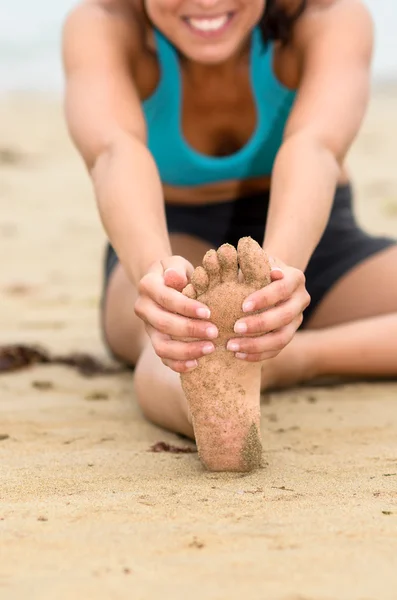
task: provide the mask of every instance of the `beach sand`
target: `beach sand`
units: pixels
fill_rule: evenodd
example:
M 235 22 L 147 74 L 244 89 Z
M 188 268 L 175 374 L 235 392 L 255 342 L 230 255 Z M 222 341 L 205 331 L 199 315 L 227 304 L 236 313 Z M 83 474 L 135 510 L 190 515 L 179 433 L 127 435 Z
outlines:
M 395 600 L 397 596 L 397 383 L 360 383 L 328 387 L 304 388 L 264 396 L 262 424 L 266 467 L 249 476 L 205 473 L 195 454 L 150 453 L 151 444 L 161 441 L 184 446 L 190 444 L 145 422 L 133 399 L 130 374 L 86 378 L 63 366 L 37 366 L 0 378 L 0 597 L 14 600 L 113 599 L 151 600 L 157 598 L 280 600 Z M 82 351 L 107 359 L 99 331 L 99 305 L 104 238 L 86 173 L 67 136 L 59 103 L 51 98 L 24 94 L 4 96 L 0 101 L 0 323 L 1 343 L 37 343 L 54 352 Z M 357 214 L 362 224 L 374 232 L 397 235 L 397 88 L 375 90 L 364 128 L 349 158 L 357 193 Z

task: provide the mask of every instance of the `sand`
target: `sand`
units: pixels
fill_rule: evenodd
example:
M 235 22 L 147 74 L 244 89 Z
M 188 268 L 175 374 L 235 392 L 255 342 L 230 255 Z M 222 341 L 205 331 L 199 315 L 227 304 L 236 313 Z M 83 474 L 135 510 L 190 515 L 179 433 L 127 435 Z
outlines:
M 264 397 L 262 425 L 266 466 L 260 472 L 246 475 L 228 475 L 204 473 L 195 454 L 149 453 L 150 445 L 160 441 L 186 446 L 186 442 L 145 422 L 131 395 L 131 374 L 85 379 L 66 367 L 42 366 L 0 377 L 0 597 L 21 600 L 189 598 L 271 600 L 394 600 L 397 596 L 397 383 L 359 383 L 333 387 L 303 388 Z M 27 95 L 5 96 L 0 101 L 0 319 L 1 343 L 36 342 L 53 351 L 84 351 L 106 358 L 98 327 L 98 309 L 101 281 L 101 258 L 104 240 L 88 180 L 81 163 L 67 139 L 59 104 L 54 98 Z M 375 232 L 397 235 L 397 112 L 397 88 L 375 90 L 368 117 L 350 158 L 357 189 L 357 213 L 361 222 Z

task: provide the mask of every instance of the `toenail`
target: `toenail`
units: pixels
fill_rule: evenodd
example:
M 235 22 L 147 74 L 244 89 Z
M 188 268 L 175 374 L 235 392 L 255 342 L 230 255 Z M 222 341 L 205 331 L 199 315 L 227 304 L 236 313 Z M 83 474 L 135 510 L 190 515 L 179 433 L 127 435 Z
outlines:
M 196 312 L 197 316 L 201 318 L 208 319 L 209 319 L 211 314 L 209 309 L 203 308 L 198 308 Z
M 237 353 L 236 352 L 235 357 L 242 360 L 246 359 L 248 355 L 245 353 Z
M 218 332 L 216 328 L 214 327 L 210 327 L 206 329 L 206 333 L 209 338 L 212 339 L 217 338 L 218 336 Z
M 202 353 L 205 355 L 211 354 L 215 349 L 214 345 L 212 344 L 206 344 L 202 349 Z
M 246 333 L 248 328 L 247 329 L 247 325 L 244 323 L 237 323 L 234 329 L 236 333 Z
M 254 302 L 250 301 L 243 304 L 243 311 L 245 312 L 249 312 L 253 311 L 253 310 L 255 306 Z
M 240 350 L 240 346 L 238 343 L 234 342 L 228 342 L 227 347 L 228 350 L 233 352 L 237 352 Z

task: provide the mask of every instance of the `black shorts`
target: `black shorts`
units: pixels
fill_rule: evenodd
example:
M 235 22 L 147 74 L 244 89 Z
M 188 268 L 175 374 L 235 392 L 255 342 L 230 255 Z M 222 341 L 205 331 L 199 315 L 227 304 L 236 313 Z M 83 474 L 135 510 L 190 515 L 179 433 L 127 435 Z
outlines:
M 350 184 L 337 188 L 330 217 L 325 231 L 311 258 L 305 273 L 307 289 L 311 297 L 311 302 L 304 314 L 304 323 L 315 310 L 325 295 L 337 281 L 353 268 L 368 258 L 383 250 L 396 244 L 396 240 L 389 238 L 369 235 L 358 226 L 354 216 L 352 204 L 352 190 Z M 228 202 L 194 206 L 188 205 L 180 206 L 170 205 L 166 206 L 166 214 L 169 233 L 184 233 L 197 237 L 209 243 L 215 249 L 224 243 L 229 243 L 236 246 L 241 237 L 250 236 L 262 246 L 263 243 L 269 195 L 261 193 Z M 113 248 L 109 245 L 107 249 L 105 261 L 105 293 L 110 276 L 119 260 Z

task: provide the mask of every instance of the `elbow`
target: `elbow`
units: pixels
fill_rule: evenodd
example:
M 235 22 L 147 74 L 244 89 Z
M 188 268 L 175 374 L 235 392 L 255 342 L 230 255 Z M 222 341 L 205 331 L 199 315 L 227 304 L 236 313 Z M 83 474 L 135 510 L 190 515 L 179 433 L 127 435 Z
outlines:
M 321 166 L 329 173 L 330 177 L 334 177 L 336 181 L 342 173 L 346 153 L 345 149 L 339 149 L 333 140 L 309 130 L 301 130 L 293 133 L 287 136 L 284 140 L 282 147 L 291 149 L 290 151 L 300 157 L 305 156 L 313 165 Z
M 86 165 L 90 175 L 94 183 L 101 178 L 103 173 L 113 168 L 114 165 L 120 162 L 133 164 L 134 158 L 138 153 L 146 150 L 146 145 L 141 139 L 134 135 L 126 132 L 117 132 L 98 148 L 96 152 L 87 158 Z
M 111 146 L 106 145 L 102 148 L 94 155 L 86 160 L 86 166 L 90 176 L 94 184 L 98 180 L 100 173 L 102 173 L 104 169 L 107 169 L 111 162 L 111 158 L 113 154 L 113 150 Z

